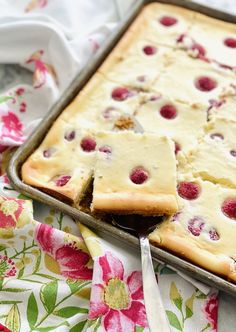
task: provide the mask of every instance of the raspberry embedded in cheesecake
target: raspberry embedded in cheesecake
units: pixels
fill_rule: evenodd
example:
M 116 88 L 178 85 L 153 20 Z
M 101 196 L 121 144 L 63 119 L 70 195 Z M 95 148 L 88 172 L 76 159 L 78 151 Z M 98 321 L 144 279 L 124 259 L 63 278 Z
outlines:
M 24 182 L 38 188 L 55 196 L 63 199 L 73 204 L 77 204 L 83 196 L 92 178 L 92 172 L 95 160 L 96 139 L 94 133 L 89 130 L 79 128 L 71 123 L 69 124 L 59 119 L 55 123 L 39 147 L 27 160 L 23 165 L 22 170 L 22 178 Z
M 142 12 L 130 27 L 130 30 L 138 35 L 140 39 L 142 38 L 146 38 L 159 44 L 164 45 L 170 47 L 175 47 L 178 36 L 184 33 L 188 32 L 194 18 L 194 12 L 188 11 L 182 8 L 175 6 L 166 5 L 166 4 L 153 3 L 146 6 L 145 7 Z
M 147 133 L 141 134 L 137 134 L 130 131 L 125 131 L 121 132 L 104 132 L 98 133 L 97 138 L 98 149 L 97 160 L 95 168 L 93 198 L 92 205 L 92 210 L 97 211 L 109 212 L 123 214 L 132 214 L 153 215 L 168 214 L 176 212 L 178 207 L 176 201 L 176 164 L 174 152 L 174 145 L 172 141 L 166 137 L 161 137 L 156 134 Z M 103 146 L 109 147 L 109 153 L 100 150 Z
M 236 130 L 236 122 L 225 119 L 217 119 L 209 123 L 206 128 L 206 133 L 199 142 L 198 146 L 188 155 L 188 162 L 192 170 L 193 174 L 201 176 L 203 179 L 223 184 L 231 187 L 236 188 L 236 180 L 235 176 L 236 172 L 236 160 L 235 156 L 236 146 L 235 136 Z
M 153 90 L 161 93 L 175 100 L 185 103 L 191 104 L 196 103 L 206 105 L 208 105 L 209 101 L 213 99 L 218 99 L 226 88 L 235 82 L 235 77 L 231 71 L 225 71 L 199 59 L 194 59 L 187 56 L 183 51 L 176 51 L 173 60 L 170 60 L 171 64 L 165 68 L 165 69 L 155 82 L 152 87 Z
M 236 67 L 236 31 L 235 24 L 224 24 L 226 23 L 197 13 L 185 39 L 185 43 L 181 46 L 194 56 L 194 52 L 191 53 L 191 46 L 193 46 L 193 41 L 204 49 L 204 57 L 208 58 L 210 61 L 214 61 L 220 65 L 227 67 L 232 69 Z
M 117 120 L 118 120 L 126 114 L 133 114 L 143 99 L 143 93 L 131 87 L 128 87 L 124 84 L 115 83 L 108 80 L 102 75 L 97 72 L 90 80 L 85 87 L 74 100 L 62 113 L 59 118 L 68 123 L 70 123 L 79 128 L 86 128 L 96 130 L 112 130 Z
M 203 127 L 206 123 L 207 119 L 206 107 L 198 104 L 187 105 L 176 101 L 157 93 L 158 94 L 146 94 L 145 101 L 136 111 L 135 116 L 145 131 L 152 132 L 162 135 L 166 135 L 175 141 L 177 154 L 180 150 L 186 152 L 197 144 L 197 138 L 204 133 Z
M 139 89 L 147 90 L 151 88 L 153 82 L 162 72 L 164 67 L 169 64 L 169 59 L 174 50 L 157 44 L 146 39 L 136 41 L 137 37 L 133 38 L 133 34 L 126 34 L 125 39 L 127 44 L 125 52 L 122 53 L 119 44 L 109 56 L 98 71 L 108 79 L 115 82 Z M 124 43 L 123 39 L 121 43 Z
M 202 267 L 232 280 L 236 281 L 236 266 L 235 262 L 236 256 L 236 246 L 235 242 L 236 232 L 236 193 L 234 189 L 222 187 L 218 184 L 214 184 L 199 178 L 195 178 L 188 174 L 179 174 L 178 183 L 178 202 L 180 209 L 178 213 L 165 219 L 150 236 L 150 240 L 154 244 L 167 249 L 185 258 L 194 262 Z

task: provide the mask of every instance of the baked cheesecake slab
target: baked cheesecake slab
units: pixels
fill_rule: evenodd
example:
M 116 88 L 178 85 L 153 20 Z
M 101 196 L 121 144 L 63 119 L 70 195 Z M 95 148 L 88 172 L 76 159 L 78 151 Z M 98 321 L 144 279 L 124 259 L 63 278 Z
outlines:
M 236 188 L 236 142 L 235 138 L 236 132 L 236 123 L 227 119 L 216 119 L 216 121 L 209 123 L 206 128 L 206 133 L 199 143 L 196 149 L 191 152 L 188 157 L 187 162 L 190 166 L 193 174 L 200 176 L 204 179 L 231 187 Z
M 186 104 L 175 101 L 157 92 L 156 94 L 147 94 L 145 101 L 136 111 L 135 116 L 145 131 L 152 132 L 170 137 L 175 143 L 175 150 L 176 154 L 180 151 L 185 153 L 198 144 L 198 137 L 204 134 L 203 128 L 207 122 L 207 107 L 199 104 Z
M 124 214 L 160 215 L 165 214 L 170 214 L 176 212 L 178 208 L 176 200 L 176 162 L 174 152 L 174 145 L 172 141 L 166 137 L 161 137 L 155 134 L 147 133 L 139 134 L 129 131 L 121 132 L 103 132 L 97 134 L 98 153 L 95 167 L 92 209 L 94 211 L 110 212 Z
M 59 198 L 62 198 L 70 203 L 75 204 L 82 198 L 84 193 L 92 178 L 92 171 L 95 160 L 95 156 L 96 140 L 92 131 L 80 128 L 76 128 L 73 124 L 69 124 L 59 119 L 54 124 L 42 143 L 39 147 L 27 160 L 22 167 L 22 178 L 25 183 L 41 189 Z
M 180 209 L 178 213 L 166 219 L 158 226 L 154 232 L 150 234 L 150 239 L 153 244 L 167 249 L 211 271 L 234 281 L 236 281 L 236 244 L 235 240 L 236 234 L 236 191 L 208 181 L 204 181 L 200 178 L 195 178 L 190 175 L 179 175 L 178 184 L 178 203 Z

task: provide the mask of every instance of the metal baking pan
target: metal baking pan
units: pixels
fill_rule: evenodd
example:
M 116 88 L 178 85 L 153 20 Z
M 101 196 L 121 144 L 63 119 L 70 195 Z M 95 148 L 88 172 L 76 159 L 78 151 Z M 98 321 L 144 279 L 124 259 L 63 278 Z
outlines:
M 16 151 L 11 160 L 7 172 L 13 186 L 20 192 L 34 199 L 54 207 L 73 217 L 73 218 L 98 231 L 102 234 L 106 234 L 139 249 L 139 243 L 136 237 L 88 214 L 80 211 L 44 193 L 22 182 L 20 175 L 20 170 L 22 165 L 27 158 L 39 145 L 57 117 L 75 97 L 106 57 L 141 9 L 145 5 L 153 1 L 138 0 L 125 19 L 118 27 L 107 42 L 101 48 L 93 59 L 79 75 L 74 80 L 56 104 L 52 108 L 28 140 Z M 214 286 L 232 295 L 236 296 L 236 285 L 197 266 L 162 249 L 152 246 L 151 247 L 153 258 L 165 263 L 209 285 Z M 158 2 L 176 5 L 186 8 L 226 21 L 236 23 L 236 16 L 219 11 L 193 2 L 188 0 L 161 0 Z

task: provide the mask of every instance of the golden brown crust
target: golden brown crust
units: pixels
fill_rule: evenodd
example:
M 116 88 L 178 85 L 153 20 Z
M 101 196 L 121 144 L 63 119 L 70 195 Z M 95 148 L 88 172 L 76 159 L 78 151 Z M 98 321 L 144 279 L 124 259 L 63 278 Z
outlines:
M 102 211 L 105 212 L 110 212 L 122 214 L 130 214 L 153 215 L 158 215 L 169 214 L 177 212 L 178 207 L 175 195 L 164 195 L 159 194 L 155 195 L 151 195 L 147 194 L 119 192 L 120 193 L 116 193 L 102 194 L 101 193 L 93 195 L 93 201 L 92 210 L 96 212 Z
M 31 185 L 52 195 L 57 198 L 62 198 L 70 203 L 74 203 L 77 199 L 77 193 L 74 188 L 60 187 L 55 187 L 57 186 L 51 184 L 47 184 L 43 181 L 39 181 L 37 175 L 37 161 L 33 161 L 29 158 L 23 165 L 21 171 L 21 175 L 22 179 L 26 184 Z
M 231 280 L 235 282 L 236 280 L 236 272 L 232 272 L 232 264 L 234 264 L 233 260 L 225 255 L 217 255 L 213 254 L 209 251 L 202 248 L 192 241 L 189 236 L 180 235 L 176 232 L 166 230 L 162 230 L 159 232 L 157 228 L 154 232 L 149 235 L 150 242 L 154 245 L 168 250 L 210 271 Z

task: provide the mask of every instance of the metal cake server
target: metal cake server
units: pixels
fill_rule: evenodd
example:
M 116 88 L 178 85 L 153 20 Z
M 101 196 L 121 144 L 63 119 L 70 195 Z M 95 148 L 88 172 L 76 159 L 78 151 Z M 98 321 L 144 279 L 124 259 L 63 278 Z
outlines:
M 170 328 L 167 319 L 160 293 L 157 280 L 154 272 L 148 236 L 149 232 L 157 225 L 157 217 L 146 217 L 131 215 L 124 216 L 112 216 L 112 223 L 116 226 L 129 231 L 135 232 L 139 237 L 141 252 L 142 270 L 142 274 L 144 297 L 147 318 L 149 326 L 150 332 L 170 332 Z M 130 129 L 137 133 L 143 133 L 144 129 L 134 116 L 123 112 L 120 118 L 120 124 L 126 123 L 128 119 L 128 125 L 126 129 Z M 120 130 L 119 126 L 114 126 L 113 130 Z
M 138 234 L 140 243 L 141 252 L 142 270 L 142 274 L 144 297 L 147 318 L 150 332 L 170 332 L 170 328 L 162 301 L 159 289 L 157 280 L 154 272 L 148 236 L 149 232 L 154 229 L 157 223 L 157 217 L 146 217 L 131 215 L 125 216 L 113 216 L 112 221 L 113 225 L 117 226 L 123 229 L 134 232 Z

